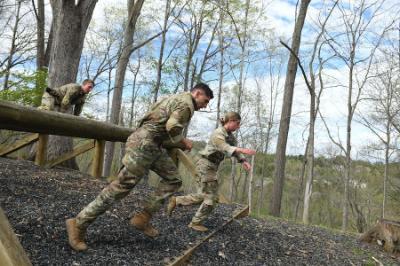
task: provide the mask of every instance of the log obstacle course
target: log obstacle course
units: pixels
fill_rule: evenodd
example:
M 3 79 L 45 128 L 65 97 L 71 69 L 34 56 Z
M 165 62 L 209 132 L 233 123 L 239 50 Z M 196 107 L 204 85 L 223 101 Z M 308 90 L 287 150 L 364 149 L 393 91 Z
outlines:
M 41 110 L 4 101 L 0 101 L 0 129 L 34 133 L 26 136 L 22 139 L 6 147 L 0 148 L 0 156 L 5 156 L 36 141 L 38 142 L 35 160 L 35 165 L 46 167 L 52 167 L 77 156 L 94 148 L 94 152 L 91 175 L 97 178 L 101 176 L 104 157 L 105 141 L 126 142 L 126 140 L 133 131 L 133 129 L 126 128 L 107 123 L 56 112 Z M 10 237 L 5 240 L 0 236 L 0 265 L 31 265 L 23 249 L 19 244 L 17 238 L 13 232 L 6 217 L 0 208 L 1 213 L 0 218 L 0 231 L 3 236 L 3 231 Z M 74 148 L 74 150 L 50 161 L 46 161 L 48 136 L 49 134 L 56 135 L 91 139 L 93 140 Z M 175 146 L 163 145 L 169 148 L 169 153 L 175 163 L 182 162 L 192 175 L 196 175 L 195 167 L 193 163 L 180 148 Z M 20 254 L 20 256 L 15 256 L 14 252 Z M 7 249 L 3 247 L 9 247 L 12 242 L 11 248 Z
M 35 164 L 40 166 L 51 167 L 77 156 L 94 148 L 94 155 L 91 174 L 95 177 L 100 177 L 104 158 L 105 141 L 121 142 L 125 142 L 129 136 L 135 130 L 103 122 L 97 121 L 68 114 L 42 110 L 31 107 L 24 106 L 4 101 L 0 101 L 0 129 L 4 129 L 17 131 L 37 133 L 28 136 L 11 145 L 0 150 L 0 156 L 5 156 L 38 140 L 38 146 L 36 155 Z M 75 147 L 73 151 L 65 154 L 51 161 L 46 161 L 47 143 L 49 134 L 55 135 L 94 139 L 94 143 L 88 143 Z M 165 144 L 164 147 L 171 149 L 169 153 L 175 162 L 182 162 L 192 175 L 196 174 L 194 164 L 178 146 Z
M 111 124 L 66 114 L 56 112 L 41 110 L 4 101 L 0 101 L 0 129 L 5 129 L 17 131 L 37 133 L 29 135 L 15 143 L 0 150 L 0 156 L 5 156 L 36 141 L 38 142 L 35 160 L 36 165 L 48 167 L 52 167 L 74 157 L 95 148 L 91 174 L 95 177 L 100 177 L 103 165 L 104 155 L 105 141 L 124 142 L 133 131 L 132 129 L 126 128 Z M 94 139 L 94 143 L 76 147 L 72 152 L 63 155 L 51 161 L 46 161 L 48 134 L 64 136 Z
M 91 175 L 97 178 L 101 176 L 104 157 L 105 141 L 125 142 L 134 129 L 126 128 L 107 123 L 61 113 L 36 109 L 4 101 L 0 101 L 0 129 L 35 133 L 29 135 L 7 147 L 0 148 L 0 156 L 5 156 L 36 141 L 38 142 L 35 161 L 35 165 L 46 167 L 52 167 L 60 163 L 77 156 L 94 148 L 94 152 Z M 5 234 L 6 238 L 0 236 L 0 265 L 31 265 L 28 258 L 11 228 L 6 217 L 0 208 L 0 231 L 1 235 Z M 93 139 L 74 148 L 72 151 L 62 155 L 54 160 L 48 161 L 46 159 L 48 136 L 50 134 L 55 135 Z M 180 162 L 187 168 L 191 175 L 196 176 L 197 174 L 195 166 L 190 158 L 181 150 L 179 146 L 164 144 L 162 145 L 168 149 L 169 154 L 176 164 Z M 210 234 L 193 247 L 188 250 L 171 265 L 184 265 L 194 250 L 235 219 L 248 215 L 248 206 L 247 206 L 216 230 Z

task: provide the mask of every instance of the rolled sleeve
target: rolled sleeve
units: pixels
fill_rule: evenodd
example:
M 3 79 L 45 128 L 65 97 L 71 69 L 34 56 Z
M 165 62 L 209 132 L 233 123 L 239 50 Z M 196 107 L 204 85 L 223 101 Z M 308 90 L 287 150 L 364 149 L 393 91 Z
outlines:
M 227 157 L 231 157 L 234 156 L 236 148 L 235 146 L 232 146 L 227 143 L 224 136 L 222 136 L 216 135 L 218 136 L 214 136 L 213 141 L 219 151 L 223 152 Z

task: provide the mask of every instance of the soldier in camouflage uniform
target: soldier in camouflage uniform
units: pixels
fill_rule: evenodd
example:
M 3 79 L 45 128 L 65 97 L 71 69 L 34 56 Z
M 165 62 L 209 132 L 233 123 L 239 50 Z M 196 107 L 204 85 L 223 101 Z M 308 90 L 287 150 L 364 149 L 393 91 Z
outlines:
M 161 207 L 165 200 L 180 188 L 182 182 L 176 165 L 168 155 L 166 149 L 162 146 L 167 142 L 182 146 L 189 150 L 192 148 L 192 142 L 183 137 L 183 131 L 188 124 L 195 110 L 206 107 L 213 94 L 207 84 L 199 83 L 191 91 L 167 97 L 153 105 L 151 109 L 139 123 L 139 127 L 128 139 L 126 145 L 126 152 L 122 160 L 124 167 L 120 170 L 117 180 L 112 182 L 97 196 L 95 200 L 85 207 L 75 218 L 69 219 L 66 222 L 70 246 L 77 251 L 87 250 L 87 246 L 84 241 L 84 237 L 87 227 L 100 215 L 110 208 L 112 204 L 125 197 L 151 169 L 161 177 L 161 181 L 155 193 L 144 201 L 143 211 L 134 215 L 130 222 L 135 227 L 148 236 L 153 237 L 157 236 L 158 232 L 150 223 L 151 218 Z
M 195 230 L 203 232 L 208 230 L 202 223 L 210 214 L 215 206 L 218 199 L 218 188 L 217 171 L 220 164 L 226 157 L 235 156 L 247 171 L 251 169 L 251 165 L 246 160 L 243 154 L 252 155 L 256 154 L 254 150 L 236 147 L 237 143 L 236 139 L 232 133 L 240 127 L 240 122 L 241 118 L 239 114 L 235 112 L 228 112 L 221 121 L 222 126 L 216 129 L 212 134 L 209 141 L 204 149 L 199 152 L 200 158 L 197 162 L 196 166 L 197 174 L 198 192 L 196 193 L 183 196 L 173 197 L 170 198 L 167 209 L 169 216 L 177 205 L 188 205 L 201 204 L 190 224 L 189 227 Z
M 42 101 L 41 106 L 38 108 L 44 110 L 55 111 L 65 113 L 74 105 L 73 115 L 79 116 L 81 112 L 86 99 L 88 93 L 92 90 L 94 86 L 94 82 L 89 79 L 85 79 L 81 85 L 74 83 L 67 84 L 53 89 L 47 88 L 42 97 Z

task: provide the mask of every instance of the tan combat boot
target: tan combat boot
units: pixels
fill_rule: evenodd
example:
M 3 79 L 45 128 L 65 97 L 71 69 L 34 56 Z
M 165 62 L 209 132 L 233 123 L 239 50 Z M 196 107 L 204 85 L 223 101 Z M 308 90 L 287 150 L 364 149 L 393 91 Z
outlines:
M 150 222 L 152 215 L 146 211 L 142 211 L 142 212 L 136 214 L 131 218 L 130 223 L 137 229 L 141 231 L 146 235 L 153 238 L 159 235 L 159 234 L 158 230 L 153 227 L 150 223 Z
M 205 232 L 208 231 L 208 228 L 201 224 L 197 224 L 192 222 L 188 225 L 188 227 L 193 229 L 194 230 L 201 232 Z
M 170 216 L 171 216 L 174 209 L 175 209 L 177 205 L 176 201 L 176 197 L 175 196 L 171 196 L 169 200 L 169 202 L 167 206 L 167 215 Z
M 82 229 L 79 228 L 76 223 L 76 218 L 66 219 L 66 227 L 68 235 L 69 243 L 70 246 L 76 251 L 83 251 L 87 249 L 88 248 L 85 242 L 84 241 L 86 230 Z

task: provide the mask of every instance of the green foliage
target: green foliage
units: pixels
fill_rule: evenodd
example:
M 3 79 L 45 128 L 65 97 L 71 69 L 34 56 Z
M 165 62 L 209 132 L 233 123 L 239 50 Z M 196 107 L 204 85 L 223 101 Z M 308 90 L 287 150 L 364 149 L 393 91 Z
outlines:
M 25 105 L 34 106 L 39 106 L 41 102 L 41 99 L 43 92 L 47 85 L 47 70 L 40 70 L 31 74 L 23 73 L 13 74 L 13 81 L 10 81 L 10 89 L 0 91 L 0 99 L 3 100 L 20 103 Z

